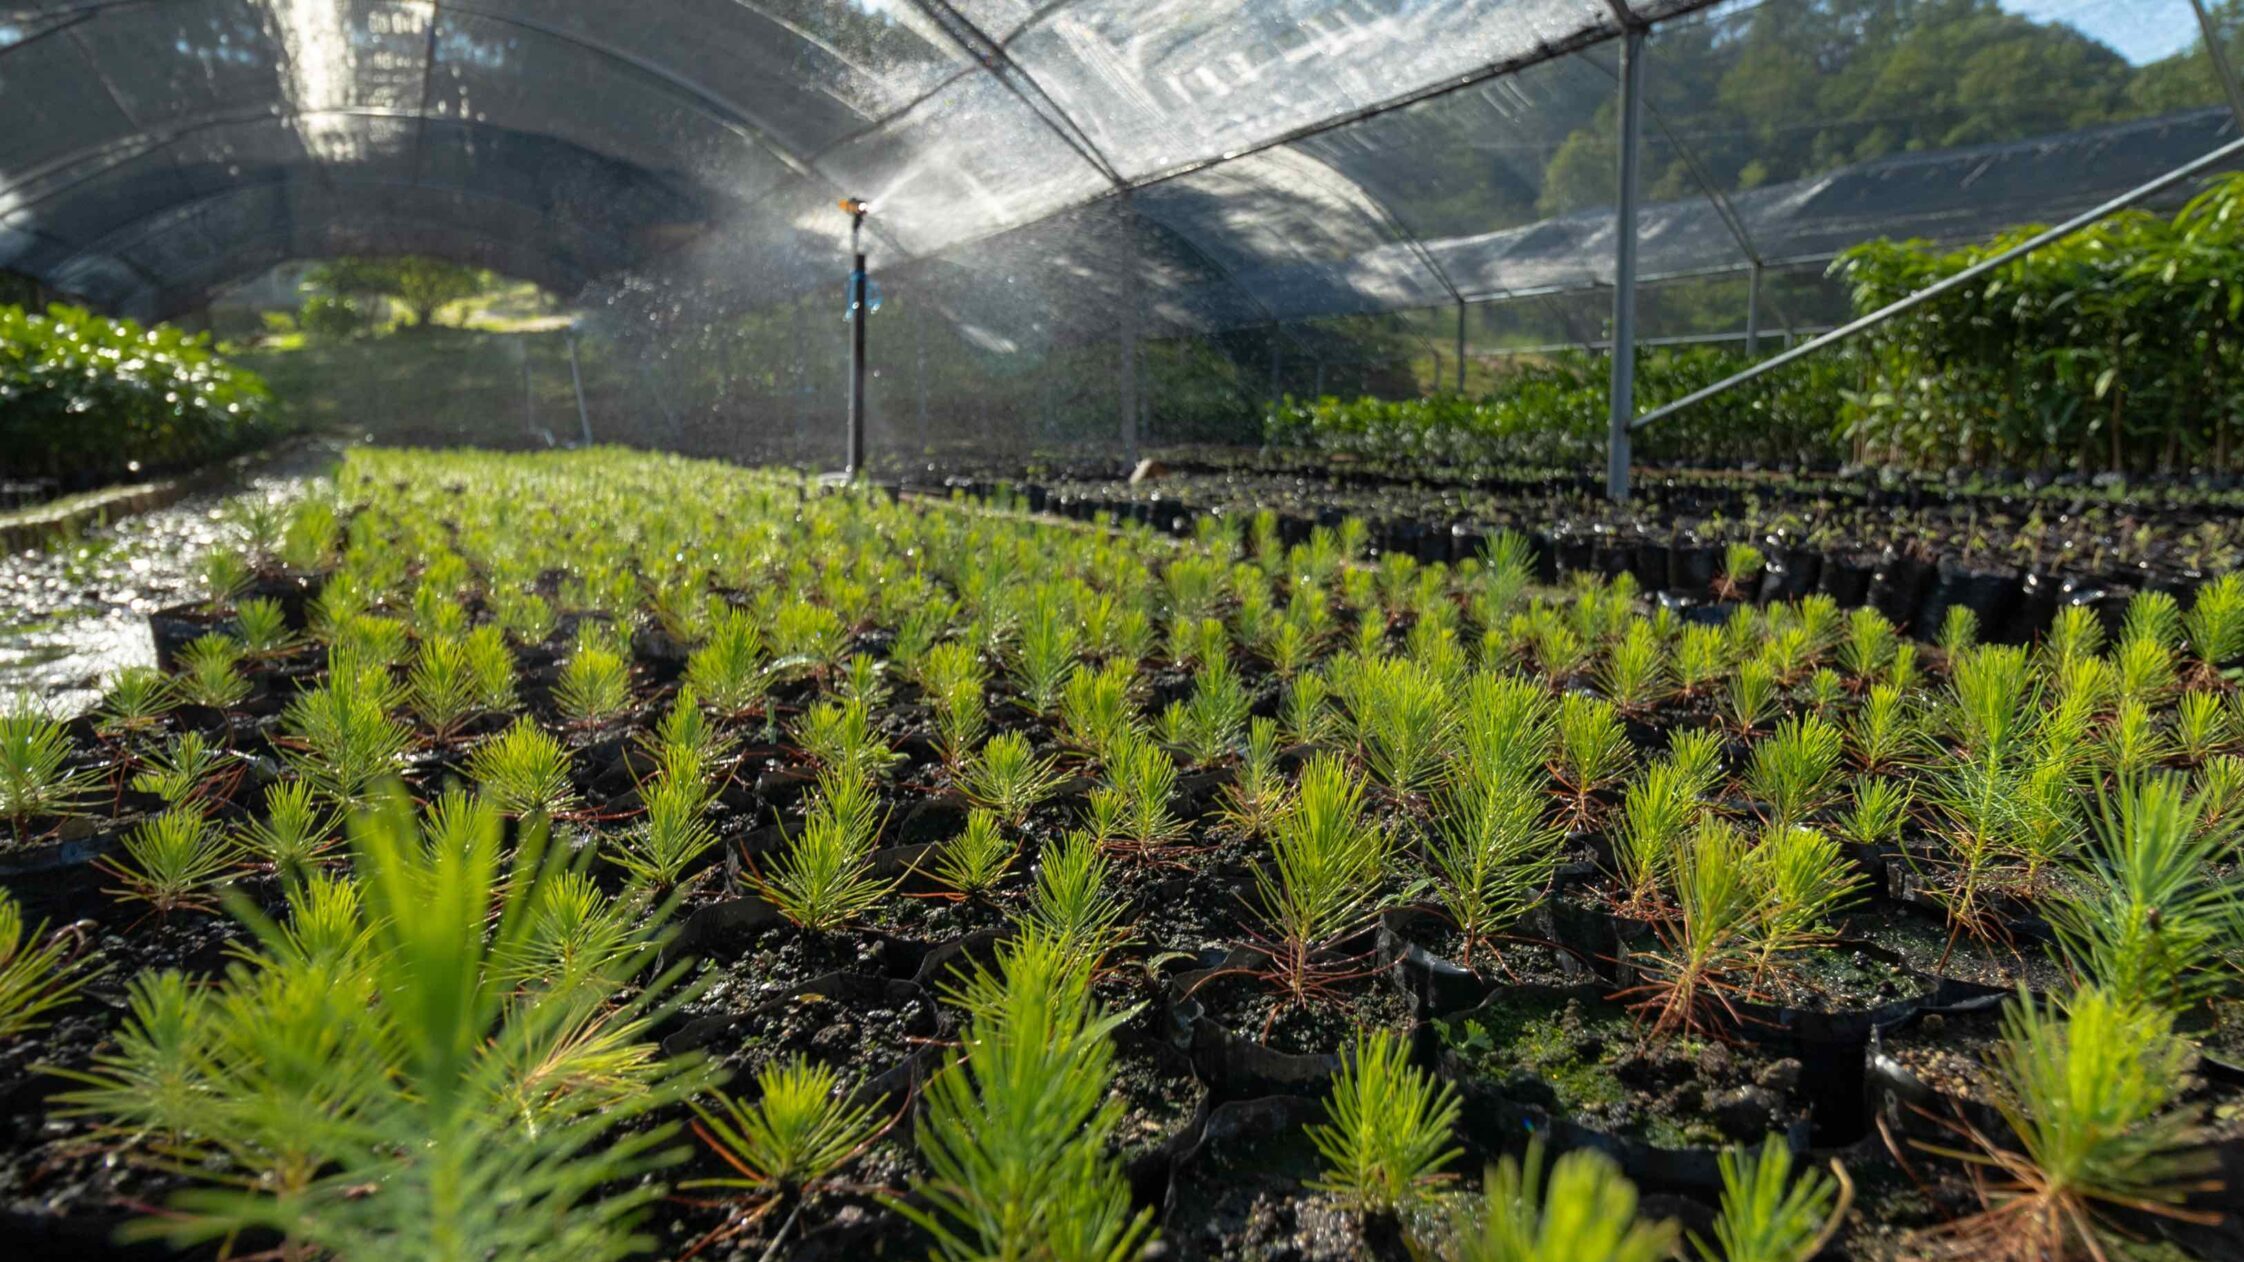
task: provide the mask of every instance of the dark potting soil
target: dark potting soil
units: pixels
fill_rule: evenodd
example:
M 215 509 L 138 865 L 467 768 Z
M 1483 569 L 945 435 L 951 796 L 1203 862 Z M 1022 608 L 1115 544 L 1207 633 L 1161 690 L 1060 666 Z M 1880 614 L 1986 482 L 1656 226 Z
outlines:
M 1862 949 L 1844 946 L 1787 953 L 1758 988 L 1757 998 L 1785 1006 L 1821 1012 L 1848 1012 L 1868 1010 L 1926 994 L 1930 984 L 1920 975 Z
M 1653 1039 L 1627 1011 L 1614 1005 L 1501 993 L 1477 1011 L 1436 1024 L 1437 1035 L 1465 1067 L 1492 1082 L 1507 1097 L 1541 1106 L 1589 1127 L 1668 1148 L 1702 1147 L 1757 1139 L 1807 1117 L 1807 1108 L 1798 1098 L 1801 1062 L 1749 1045 L 1735 1045 L 1695 1036 Z
M 1329 984 L 1327 990 L 1299 1003 L 1277 988 L 1278 983 L 1245 973 L 1233 973 L 1214 977 L 1193 992 L 1213 1022 L 1235 1034 L 1279 1052 L 1298 1055 L 1336 1052 L 1351 1045 L 1357 1031 L 1383 1029 L 1403 1033 L 1414 1023 L 1409 998 L 1379 976 L 1366 976 Z M 1355 972 L 1372 966 L 1368 959 L 1349 966 Z
M 1960 933 L 1951 938 L 1949 930 L 1926 916 L 1889 904 L 1844 918 L 1843 936 L 1864 941 L 1892 952 L 1913 971 L 2007 991 L 2023 983 L 2036 992 L 2064 987 L 2063 969 L 2049 956 L 2045 944 L 2034 941 L 1995 942 Z

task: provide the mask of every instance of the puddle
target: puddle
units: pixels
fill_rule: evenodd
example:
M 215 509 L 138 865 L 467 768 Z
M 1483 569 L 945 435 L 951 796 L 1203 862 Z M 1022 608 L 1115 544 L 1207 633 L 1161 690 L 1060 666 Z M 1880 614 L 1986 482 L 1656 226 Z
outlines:
M 335 444 L 303 443 L 265 464 L 242 486 L 192 496 L 170 506 L 37 549 L 0 555 L 0 707 L 25 699 L 63 718 L 80 713 L 98 703 L 103 679 L 122 667 L 155 663 L 147 613 L 204 594 L 200 568 L 214 547 L 238 545 L 242 535 L 231 515 L 240 501 L 287 502 L 299 497 L 338 457 Z

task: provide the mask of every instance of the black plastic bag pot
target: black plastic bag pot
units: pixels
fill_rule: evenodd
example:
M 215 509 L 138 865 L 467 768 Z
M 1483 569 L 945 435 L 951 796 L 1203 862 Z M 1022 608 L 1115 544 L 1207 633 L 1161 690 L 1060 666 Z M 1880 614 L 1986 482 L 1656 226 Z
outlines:
M 1821 566 L 1820 554 L 1804 549 L 1784 549 L 1771 552 L 1765 562 L 1758 593 L 1761 602 L 1791 602 L 1816 593 Z
M 1935 576 L 1911 624 L 1916 636 L 1929 640 L 1940 635 L 1950 608 L 1961 606 L 1973 610 L 1982 639 L 1991 639 L 2004 631 L 2018 599 L 2018 581 L 2008 573 L 1972 570 L 1951 559 L 1943 558 L 1935 568 Z
M 2017 597 L 2006 626 L 1999 633 L 2004 643 L 2029 644 L 2035 642 L 2049 629 L 2061 600 L 2060 581 L 2056 576 L 2037 572 L 2028 572 L 2019 580 Z
M 1666 585 L 1669 589 L 1695 597 L 1703 597 L 1710 593 L 1722 567 L 1722 550 L 1713 547 L 1676 545 L 1670 549 L 1670 575 Z
M 1876 568 L 1849 557 L 1827 556 L 1819 569 L 1817 587 L 1820 592 L 1829 596 L 1842 608 L 1853 608 L 1867 603 Z
M 1871 581 L 1868 594 L 1868 603 L 1899 628 L 1925 638 L 1937 633 L 1937 626 L 1928 631 L 1918 628 L 1913 623 L 1934 576 L 1934 568 L 1914 558 L 1889 552 L 1879 565 Z

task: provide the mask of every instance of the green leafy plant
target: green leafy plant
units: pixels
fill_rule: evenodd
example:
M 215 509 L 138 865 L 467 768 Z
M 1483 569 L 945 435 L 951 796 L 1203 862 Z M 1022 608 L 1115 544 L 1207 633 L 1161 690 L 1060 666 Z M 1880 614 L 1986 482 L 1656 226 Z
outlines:
M 469 826 L 442 844 L 423 836 L 400 795 L 351 824 L 354 881 L 318 879 L 292 888 L 287 926 L 251 916 L 252 954 L 211 984 L 191 986 L 177 974 L 151 974 L 137 982 L 114 1049 L 100 1054 L 65 1101 L 127 1144 L 151 1137 L 193 1185 L 128 1233 L 184 1246 L 264 1232 L 298 1256 L 621 1259 L 643 1247 L 633 1224 L 661 1187 L 647 1178 L 676 1156 L 660 1114 L 703 1086 L 693 1062 L 663 1059 L 649 1041 L 650 1026 L 675 1000 L 675 972 L 645 977 L 660 926 L 641 920 L 630 949 L 605 975 L 562 987 L 510 975 L 501 964 L 519 957 L 566 859 L 531 828 L 507 857 L 496 813 L 472 806 Z
M 2206 825 L 2203 798 L 2190 795 L 2183 776 L 2165 775 L 2122 784 L 2104 803 L 2082 871 L 2048 911 L 2064 957 L 2073 970 L 2112 994 L 2178 1011 L 2222 985 L 2214 966 L 2220 946 L 2244 908 L 2233 891 L 2208 876 L 2234 839 L 2233 824 Z
M 560 742 L 525 716 L 501 733 L 479 743 L 468 758 L 468 775 L 480 786 L 486 799 L 503 814 L 526 819 L 556 817 L 575 807 L 577 799 L 570 777 L 570 757 Z
M 1279 767 L 1278 725 L 1274 719 L 1258 717 L 1250 721 L 1244 752 L 1230 783 L 1225 786 L 1223 817 L 1231 825 L 1249 837 L 1263 837 L 1283 809 L 1289 787 Z
M 1348 667 L 1334 676 L 1335 690 L 1348 712 L 1361 759 L 1383 786 L 1399 794 L 1418 795 L 1437 786 L 1456 727 L 1456 716 L 1440 676 L 1417 662 L 1403 658 L 1344 659 Z
M 1452 1136 L 1461 1111 L 1455 1088 L 1408 1064 L 1408 1044 L 1390 1031 L 1359 1032 L 1351 1054 L 1344 1057 L 1325 1105 L 1327 1123 L 1309 1126 L 1308 1134 L 1324 1161 L 1324 1172 L 1310 1186 L 1337 1194 L 1356 1208 L 1367 1213 L 1392 1214 L 1421 1202 L 1447 1177 L 1442 1170 L 1461 1153 Z
M 471 662 L 464 638 L 439 635 L 422 640 L 407 676 L 408 704 L 434 740 L 441 743 L 451 741 L 481 709 L 485 692 L 484 682 Z
M 1725 547 L 1722 571 L 1715 581 L 1713 590 L 1717 598 L 1726 601 L 1751 598 L 1753 585 L 1758 579 L 1765 562 L 1764 554 L 1755 545 L 1734 541 Z
M 236 602 L 235 619 L 244 655 L 251 660 L 266 661 L 285 655 L 300 644 L 300 639 L 288 624 L 285 611 L 278 601 L 268 597 L 261 597 Z

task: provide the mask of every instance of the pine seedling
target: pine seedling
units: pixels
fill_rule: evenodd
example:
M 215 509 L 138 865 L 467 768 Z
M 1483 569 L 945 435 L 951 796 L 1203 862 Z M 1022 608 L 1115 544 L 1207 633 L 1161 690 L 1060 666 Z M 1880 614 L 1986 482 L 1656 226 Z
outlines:
M 2122 702 L 2111 722 L 2105 729 L 2101 743 L 2102 764 L 2120 779 L 2138 778 L 2159 766 L 2169 754 L 2170 747 L 2150 708 L 2142 700 L 2131 698 Z M 2077 746 L 2067 745 L 2062 747 L 2067 757 Z
M 1624 791 L 1618 823 L 1611 831 L 1615 864 L 1621 884 L 1619 903 L 1624 908 L 1639 914 L 1657 909 L 1669 859 L 1685 841 L 1703 813 L 1692 770 L 1673 756 L 1655 761 Z
M 1713 593 L 1719 600 L 1730 601 L 1750 599 L 1766 560 L 1760 549 L 1749 543 L 1734 542 L 1726 546 L 1722 573 L 1714 580 Z
M 1781 721 L 1772 734 L 1754 744 L 1745 783 L 1764 808 L 1764 821 L 1777 831 L 1803 822 L 1830 802 L 1837 788 L 1843 741 L 1838 729 L 1821 719 L 1812 716 Z
M 1178 768 L 1169 754 L 1151 739 L 1130 734 L 1118 740 L 1105 759 L 1102 784 L 1090 795 L 1093 815 L 1112 822 L 1114 834 L 1101 839 L 1111 846 L 1144 853 L 1179 836 L 1185 827 L 1172 811 Z
M 1866 606 L 1855 609 L 1847 618 L 1847 634 L 1838 646 L 1838 661 L 1855 688 L 1868 687 L 1890 663 L 1898 642 L 1898 637 L 1892 624 L 1876 609 Z
M 579 647 L 561 667 L 553 691 L 555 702 L 563 717 L 573 724 L 584 726 L 596 725 L 621 715 L 631 704 L 629 664 L 621 654 L 608 647 L 588 644 Z
M 1562 696 L 1556 716 L 1553 772 L 1570 797 L 1571 818 L 1578 825 L 1592 818 L 1595 805 L 1592 795 L 1624 775 L 1632 755 L 1624 723 L 1613 706 L 1603 701 L 1578 692 Z
M 245 825 L 235 836 L 235 846 L 290 882 L 301 882 L 318 869 L 337 844 L 339 819 L 315 795 L 312 785 L 306 780 L 283 780 L 267 786 L 264 797 L 265 815 Z
M 1023 706 L 1035 714 L 1053 714 L 1076 667 L 1078 632 L 1071 611 L 1058 591 L 1040 589 L 1025 617 L 1014 651 L 1010 673 Z
M 2023 993 L 2007 1006 L 1990 1067 L 1993 1104 L 2012 1134 L 1992 1137 L 1961 1126 L 1967 1148 L 1934 1150 L 1987 1170 L 1979 1189 L 1987 1209 L 1944 1229 L 1960 1245 L 2000 1258 L 2109 1257 L 2132 1236 L 2113 1216 L 2120 1211 L 2201 1222 L 2211 1219 L 2183 1206 L 2190 1194 L 2217 1186 L 2217 1158 L 2206 1146 L 2197 1108 L 2174 1101 L 2194 1052 L 2171 1031 L 2171 1015 L 2153 1006 L 2089 985 L 2075 992 L 2061 1015 Z
M 2130 598 L 2123 619 L 2120 637 L 2121 641 L 2138 640 L 2153 642 L 2170 652 L 2178 651 L 2184 642 L 2186 623 L 2177 601 L 2170 593 L 2157 590 L 2139 591 Z
M 1288 786 L 1278 764 L 1278 726 L 1274 719 L 1258 717 L 1250 721 L 1244 754 L 1230 783 L 1224 787 L 1223 819 L 1249 838 L 1263 837 L 1284 807 Z
M 70 738 L 62 723 L 27 708 L 0 715 L 0 814 L 8 817 L 17 840 L 23 839 L 27 825 L 33 818 L 66 817 L 78 813 L 91 793 L 95 776 L 89 771 L 70 767 Z
M 1908 823 L 1911 806 L 1911 791 L 1903 781 L 1887 777 L 1865 776 L 1853 780 L 1847 808 L 1841 813 L 1837 829 L 1841 837 L 1862 847 L 1898 844 Z
M 1817 830 L 1793 826 L 1770 830 L 1751 854 L 1753 881 L 1759 889 L 1759 954 L 1755 972 L 1756 980 L 1765 974 L 1779 955 L 1820 944 L 1828 938 L 1830 916 L 1858 897 L 1865 878 L 1845 863 L 1838 844 Z
M 861 700 L 839 701 L 827 700 L 806 712 L 793 733 L 797 742 L 814 763 L 825 773 L 875 783 L 900 759 L 874 727 L 868 709 Z
M 939 644 L 929 650 L 922 664 L 921 684 L 934 709 L 938 733 L 946 764 L 955 771 L 983 738 L 987 728 L 986 671 L 970 644 L 955 641 Z
M 472 629 L 461 642 L 467 666 L 474 683 L 475 703 L 481 711 L 502 713 L 515 709 L 519 699 L 516 664 L 513 652 L 500 628 L 492 623 Z
M 1184 752 L 1193 762 L 1207 766 L 1229 758 L 1244 729 L 1252 701 L 1227 657 L 1210 656 L 1198 671 L 1190 699 L 1172 704 L 1162 717 L 1166 741 Z
M 1060 705 L 1062 726 L 1069 744 L 1095 757 L 1103 757 L 1124 734 L 1138 731 L 1139 724 L 1130 696 L 1136 669 L 1130 661 L 1114 660 L 1095 670 L 1080 670 L 1073 674 L 1064 688 Z
M 364 668 L 346 654 L 332 655 L 328 682 L 323 687 L 299 693 L 283 714 L 282 730 L 288 740 L 283 752 L 294 770 L 327 797 L 347 807 L 365 802 L 376 784 L 396 773 L 411 738 L 406 728 L 386 714 L 391 698 L 386 672 L 380 667 Z
M 1757 657 L 1740 664 L 1730 678 L 1725 699 L 1730 726 L 1741 736 L 1750 736 L 1757 732 L 1775 710 L 1781 690 L 1775 670 L 1766 660 Z
M 1957 604 L 1948 607 L 1937 633 L 1937 643 L 1945 657 L 1952 660 L 1979 645 L 1981 629 L 1976 611 L 1965 605 Z
M 992 737 L 961 772 L 960 787 L 971 804 L 994 813 L 996 819 L 1014 828 L 1025 826 L 1032 811 L 1056 791 L 1060 780 L 1052 757 L 1037 757 L 1025 734 L 1014 732 Z
M 2159 703 L 2177 686 L 2178 678 L 2172 650 L 2151 635 L 2125 636 L 2117 646 L 2113 660 L 2113 691 L 2120 701 L 2135 700 L 2154 705 Z
M 1649 711 L 1669 693 L 1668 673 L 1664 649 L 1649 621 L 1633 621 L 1622 639 L 1611 647 L 1599 676 L 1599 685 L 1609 700 L 1624 713 L 1639 714 Z
M 983 808 L 969 812 L 966 830 L 937 849 L 932 862 L 932 876 L 942 888 L 955 896 L 968 899 L 986 896 L 1009 872 L 1018 855 L 1018 843 L 1006 833 L 997 815 Z
M 451 741 L 480 710 L 481 684 L 470 664 L 463 640 L 449 635 L 423 639 L 407 676 L 408 706 L 438 744 Z
M 1556 738 L 1556 710 L 1547 692 L 1523 678 L 1481 671 L 1466 681 L 1458 726 L 1458 774 L 1468 780 L 1496 776 L 1527 784 L 1541 784 L 1551 760 Z
M 1261 947 L 1271 960 L 1271 976 L 1286 993 L 1288 1003 L 1304 1003 L 1323 986 L 1330 969 L 1320 958 L 1333 943 L 1366 925 L 1380 910 L 1379 892 L 1393 849 L 1392 838 L 1364 813 L 1363 790 L 1344 763 L 1332 755 L 1318 755 L 1303 770 L 1294 801 L 1273 827 L 1269 864 L 1251 864 L 1257 904 L 1266 934 Z
M 300 644 L 300 639 L 288 625 L 285 612 L 277 600 L 262 597 L 240 601 L 235 608 L 235 623 L 239 632 L 243 655 L 252 661 L 268 661 L 286 654 Z
M 1465 939 L 1461 962 L 1470 969 L 1476 947 L 1488 947 L 1542 896 L 1555 873 L 1563 834 L 1543 821 L 1544 796 L 1518 778 L 1496 770 L 1455 784 L 1442 792 L 1426 857 L 1438 902 Z
M 1324 676 L 1313 670 L 1298 675 L 1288 683 L 1282 696 L 1280 715 L 1281 730 L 1290 744 L 1304 746 L 1325 745 L 1337 736 L 1339 727 L 1338 717 L 1328 703 L 1331 695 L 1330 685 Z
M 737 746 L 736 738 L 710 718 L 690 684 L 682 686 L 652 731 L 638 736 L 639 747 L 651 756 L 659 776 L 695 785 L 706 797 L 715 786 L 724 765 L 734 756 Z
M 2029 716 L 2037 712 L 2040 692 L 2024 648 L 1996 645 L 1963 652 L 1951 657 L 1951 684 L 1955 695 L 1949 713 L 1950 729 L 1966 750 L 1997 756 L 2007 754 L 2024 732 Z
M 1060 1258 L 1123 1262 L 1138 1255 L 1150 1232 L 1150 1211 L 1132 1212 L 1128 1182 L 1109 1147 L 1122 1119 L 1122 1105 L 1108 1092 L 1113 1078 L 1113 1032 L 1128 1014 L 1106 1012 L 1091 998 L 1089 965 L 1032 932 L 1001 948 L 997 972 L 978 969 L 953 996 L 969 1014 L 958 1054 L 926 1084 L 924 1118 L 914 1128 L 914 1140 L 930 1174 L 915 1185 L 917 1201 L 890 1204 L 931 1233 L 940 1262 L 981 1262 L 995 1258 Z
M 2219 695 L 2209 692 L 2187 692 L 2180 697 L 2175 705 L 2172 748 L 2189 765 L 2201 765 L 2231 746 L 2235 737 L 2231 712 Z
M 1449 1177 L 1443 1169 L 1462 1154 L 1453 1137 L 1461 1109 L 1454 1087 L 1409 1064 L 1408 1043 L 1391 1031 L 1358 1031 L 1351 1055 L 1345 1056 L 1325 1103 L 1327 1122 L 1306 1128 L 1325 1165 L 1311 1187 L 1336 1194 L 1359 1212 L 1389 1215 L 1418 1205 Z
M 1729 656 L 1724 636 L 1718 628 L 1689 624 L 1676 639 L 1673 657 L 1673 671 L 1678 692 L 1684 697 L 1694 698 L 1711 693 L 1728 668 Z
M 1048 935 L 1071 955 L 1095 961 L 1124 940 L 1126 933 L 1121 921 L 1126 905 L 1106 884 L 1111 867 L 1102 847 L 1090 834 L 1078 829 L 1067 834 L 1058 844 L 1045 846 L 1035 871 L 1035 880 L 1022 921 Z
M 1670 730 L 1666 759 L 1673 763 L 1683 776 L 1691 799 L 1704 799 L 1715 793 L 1726 781 L 1723 740 L 1718 730 L 1706 728 L 1691 730 Z
M 479 785 L 486 800 L 505 816 L 527 819 L 549 819 L 570 811 L 578 801 L 571 781 L 570 756 L 560 742 L 525 716 L 501 733 L 478 744 L 468 758 L 469 776 Z
M 2244 578 L 2232 572 L 2200 585 L 2191 608 L 2183 618 L 2190 653 L 2196 660 L 2195 673 L 2198 680 L 2210 682 L 2222 679 L 2224 670 L 2244 656 Z
M 2104 628 L 2094 609 L 2086 605 L 2067 604 L 2059 608 L 2042 643 L 2042 653 L 2056 665 L 2095 657 L 2102 652 L 2105 637 Z
M 1852 1201 L 1852 1187 L 1842 1166 L 1834 1160 L 1831 1175 L 1812 1169 L 1793 1177 L 1793 1153 L 1782 1137 L 1771 1134 L 1757 1156 L 1744 1148 L 1725 1148 L 1717 1157 L 1723 1189 L 1714 1231 L 1717 1247 L 1694 1235 L 1693 1242 L 1702 1262 L 1810 1262 L 1837 1232 Z
M 165 716 L 176 703 L 170 682 L 161 672 L 150 666 L 130 666 L 121 669 L 111 677 L 97 710 L 97 732 L 107 740 L 133 740 L 147 737 L 161 728 Z
M 1677 846 L 1669 860 L 1669 881 L 1676 904 L 1676 917 L 1660 926 L 1661 946 L 1649 956 L 1645 983 L 1629 994 L 1641 995 L 1636 1006 L 1652 1015 L 1652 1032 L 1658 1037 L 1704 1028 L 1716 1010 L 1727 1010 L 1726 996 L 1737 988 L 1731 979 L 1752 964 L 1751 940 L 1763 902 L 1753 858 L 1742 835 L 1726 822 L 1705 820 L 1688 840 Z
M 91 963 L 74 931 L 64 930 L 48 935 L 44 923 L 27 927 L 19 903 L 4 889 L 0 889 L 0 1047 L 26 1032 L 44 1026 L 49 1013 L 71 1002 L 93 976 Z
M 1442 679 L 1418 663 L 1402 658 L 1361 658 L 1334 678 L 1335 689 L 1349 710 L 1360 757 L 1384 787 L 1411 798 L 1429 792 L 1439 784 L 1458 721 Z
M 791 599 L 780 604 L 774 612 L 771 624 L 771 639 L 775 655 L 773 669 L 785 673 L 808 673 L 822 682 L 834 675 L 846 655 L 847 629 L 834 609 L 802 599 Z
M 873 1105 L 852 1103 L 834 1070 L 800 1054 L 764 1067 L 757 1074 L 753 1103 L 745 1104 L 720 1090 L 710 1093 L 714 1108 L 695 1101 L 696 1133 L 735 1173 L 730 1176 L 681 1182 L 680 1189 L 721 1188 L 789 1203 L 820 1187 L 832 1174 L 866 1149 L 886 1129 Z
M 198 731 L 180 734 L 162 750 L 150 756 L 144 769 L 134 775 L 130 786 L 136 791 L 157 796 L 168 806 L 193 805 L 206 811 L 214 801 L 224 800 L 232 782 L 239 779 L 239 764 L 226 784 L 220 783 L 228 759 L 226 753 L 212 746 Z
M 752 873 L 759 894 L 795 924 L 815 932 L 829 932 L 848 927 L 868 914 L 899 882 L 876 877 L 871 864 L 880 825 L 877 803 L 865 781 L 828 774 L 821 776 L 814 799 L 799 830 L 772 865 L 770 874 Z
M 1563 1154 L 1545 1171 L 1543 1140 L 1537 1136 L 1530 1138 L 1524 1161 L 1507 1154 L 1485 1174 L 1481 1197 L 1460 1206 L 1453 1214 L 1450 1248 L 1443 1254 L 1445 1262 L 1662 1262 L 1672 1256 L 1679 1233 L 1672 1221 L 1639 1221 L 1637 1191 L 1609 1156 L 1593 1148 L 1580 1148 Z
M 246 698 L 251 690 L 250 682 L 240 673 L 241 648 L 232 638 L 213 632 L 197 637 L 180 650 L 178 658 L 179 670 L 173 681 L 174 691 L 187 703 L 223 710 L 231 708 Z
M 2204 798 L 2191 796 L 2183 776 L 2163 775 L 2139 781 L 2124 780 L 2102 806 L 2080 875 L 2048 911 L 2064 958 L 2072 971 L 2118 996 L 2179 1012 L 2220 985 L 2214 959 L 2238 909 L 2235 894 L 2208 877 L 2233 840 L 2233 825 L 2207 825 Z
M 645 820 L 609 843 L 605 857 L 637 881 L 659 892 L 675 888 L 698 861 L 718 844 L 717 833 L 707 817 L 708 795 L 706 787 L 697 780 L 667 774 L 640 789 L 646 810 Z
M 1891 682 L 1872 685 L 1862 706 L 1848 723 L 1847 742 L 1855 763 L 1866 771 L 1889 771 L 1904 765 L 1923 739 L 1921 723 L 1904 690 Z
M 120 884 L 106 892 L 127 900 L 143 902 L 161 916 L 188 909 L 209 910 L 216 906 L 215 890 L 234 866 L 234 849 L 209 820 L 192 807 L 174 807 L 137 825 L 123 840 L 123 857 L 106 856 L 94 862 Z
M 701 700 L 721 716 L 737 718 L 753 713 L 765 702 L 770 682 L 762 633 L 753 616 L 742 610 L 727 609 L 717 614 L 703 643 L 689 654 L 684 678 Z

